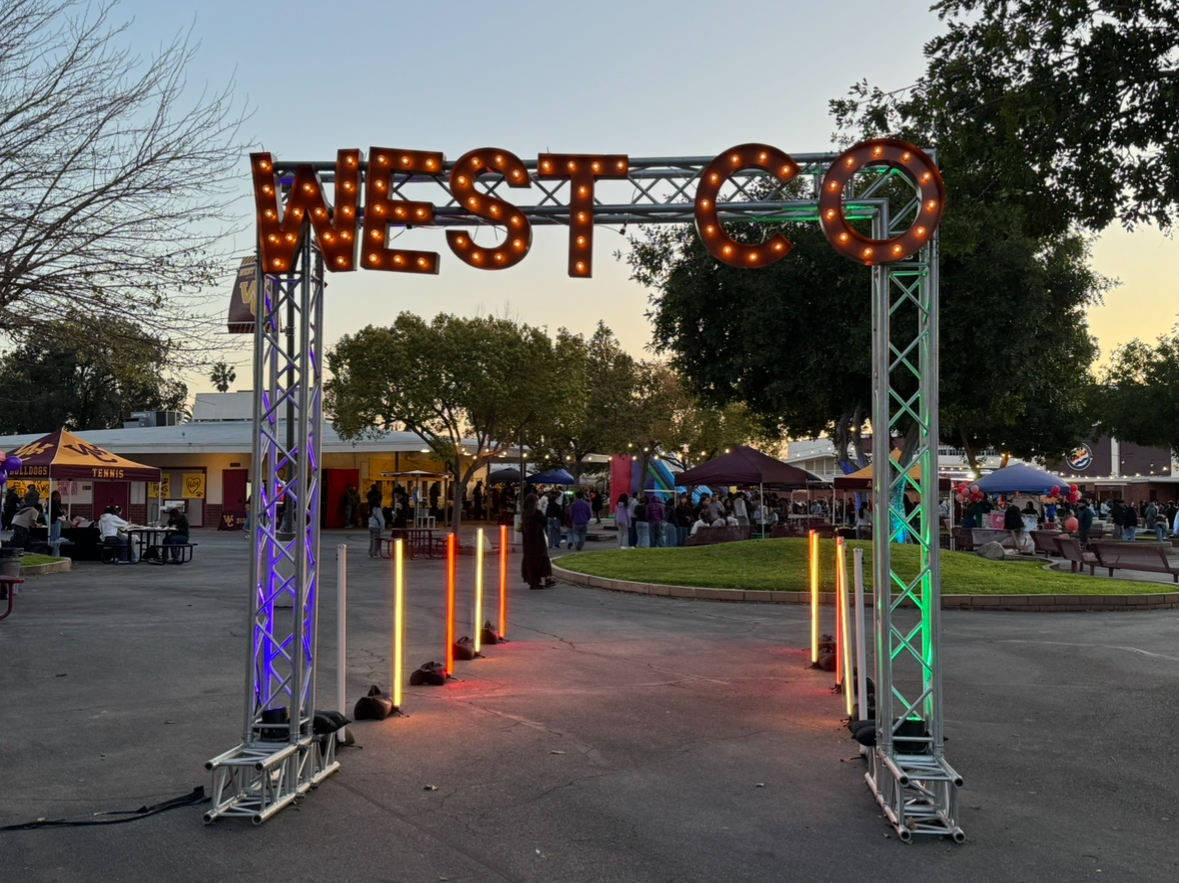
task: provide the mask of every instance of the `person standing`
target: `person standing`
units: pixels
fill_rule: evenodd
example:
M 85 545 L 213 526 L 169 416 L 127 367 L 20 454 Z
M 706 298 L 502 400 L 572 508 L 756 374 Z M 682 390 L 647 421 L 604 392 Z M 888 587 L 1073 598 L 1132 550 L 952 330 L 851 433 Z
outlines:
M 1116 499 L 1111 502 L 1109 509 L 1109 518 L 1113 526 L 1112 531 L 1112 539 L 1116 541 L 1120 541 L 1124 539 L 1124 525 L 1125 509 L 1120 500 Z
M 686 495 L 682 495 L 674 511 L 674 523 L 676 534 L 676 547 L 685 547 L 693 522 L 693 517 L 689 499 Z
M 653 493 L 647 508 L 647 512 L 651 547 L 662 547 L 666 545 L 665 531 L 666 521 L 664 508 L 659 494 Z
M 749 522 L 745 493 L 740 491 L 733 500 L 733 514 L 737 520 L 739 526 L 747 526 Z
M 1136 508 L 1132 505 L 1127 505 L 1122 507 L 1122 517 L 1123 539 L 1126 541 L 1135 541 L 1138 524 L 1138 513 Z
M 588 524 L 592 516 L 592 506 L 585 500 L 583 491 L 579 490 L 575 492 L 575 499 L 571 506 L 570 513 L 570 542 L 578 552 L 583 550 L 588 532 Z
M 370 535 L 370 543 L 368 553 L 369 558 L 376 558 L 380 557 L 380 550 L 382 538 L 382 534 L 385 527 L 385 521 L 383 512 L 381 507 L 379 505 L 371 507 L 368 523 Z
M 544 512 L 547 521 L 548 537 L 548 547 L 554 549 L 559 549 L 562 531 L 563 511 L 561 492 L 557 490 L 552 490 L 549 495 L 548 504 Z
M 173 508 L 169 510 L 168 525 L 171 530 L 162 541 L 164 546 L 174 546 L 188 544 L 190 540 L 190 526 L 186 515 L 181 508 Z M 181 549 L 177 548 L 168 549 L 171 555 L 172 563 L 181 564 Z
M 524 498 L 520 527 L 522 534 L 522 553 L 521 575 L 531 590 L 542 589 L 555 585 L 552 575 L 551 565 L 546 546 L 546 517 L 538 511 L 536 494 L 530 493 Z
M 1094 518 L 1094 514 L 1093 509 L 1089 506 L 1087 501 L 1082 500 L 1077 513 L 1078 525 L 1078 540 L 1083 549 L 1088 547 L 1090 534 Z
M 634 524 L 636 535 L 636 547 L 641 548 L 650 548 L 650 525 L 648 519 L 648 506 L 645 495 L 641 490 L 635 494 L 636 503 L 633 512 Z
M 50 501 L 49 524 L 49 541 L 54 555 L 59 555 L 61 532 L 65 519 L 65 515 L 61 500 L 60 492 L 52 491 Z
M 483 483 L 480 479 L 476 484 L 472 494 L 473 510 L 474 518 L 478 520 L 484 520 L 484 500 Z
M 593 517 L 597 524 L 601 524 L 601 512 L 603 504 L 603 495 L 596 490 L 591 491 L 589 500 Z
M 628 544 L 631 521 L 628 495 L 624 493 L 617 498 L 615 509 L 615 524 L 618 536 L 618 545 L 620 549 L 631 548 Z

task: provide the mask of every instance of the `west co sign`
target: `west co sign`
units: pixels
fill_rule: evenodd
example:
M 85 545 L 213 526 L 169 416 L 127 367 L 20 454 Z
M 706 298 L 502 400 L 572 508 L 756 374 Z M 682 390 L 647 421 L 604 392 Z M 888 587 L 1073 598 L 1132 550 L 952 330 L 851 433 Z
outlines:
M 410 273 L 437 274 L 440 261 L 438 252 L 389 248 L 389 228 L 432 224 L 435 204 L 392 197 L 398 181 L 417 176 L 438 179 L 447 174 L 450 196 L 470 217 L 504 230 L 503 242 L 494 246 L 479 246 L 462 230 L 446 231 L 447 246 L 458 259 L 478 269 L 501 270 L 520 263 L 532 247 L 532 227 L 525 210 L 475 186 L 480 179 L 514 188 L 529 188 L 533 180 L 569 182 L 569 274 L 574 277 L 592 276 L 592 229 L 595 222 L 595 184 L 602 179 L 627 179 L 630 168 L 628 155 L 539 154 L 533 174 L 512 151 L 485 147 L 467 152 L 446 171 L 442 153 L 372 147 L 366 164 L 359 149 L 339 150 L 335 167 L 334 203 L 328 204 L 322 179 L 310 164 L 297 165 L 289 181 L 281 181 L 271 153 L 251 153 L 260 253 L 265 274 L 290 273 L 308 221 L 329 270 L 343 272 L 365 269 Z M 836 251 L 859 264 L 876 265 L 902 260 L 918 251 L 932 236 L 943 211 L 944 187 L 939 171 L 929 156 L 911 144 L 887 138 L 860 143 L 834 159 L 823 177 L 817 199 L 820 224 Z M 702 242 L 718 261 L 746 269 L 766 266 L 788 255 L 792 244 L 779 233 L 757 246 L 735 241 L 718 218 L 717 199 L 724 184 L 737 172 L 757 168 L 785 185 L 800 172 L 791 156 L 766 144 L 743 144 L 719 154 L 700 174 L 694 204 L 695 224 Z M 847 224 L 842 197 L 850 178 L 866 166 L 886 166 L 901 172 L 915 188 L 920 200 L 912 225 L 902 234 L 882 241 L 866 237 Z M 286 205 L 279 198 L 285 182 L 288 186 Z

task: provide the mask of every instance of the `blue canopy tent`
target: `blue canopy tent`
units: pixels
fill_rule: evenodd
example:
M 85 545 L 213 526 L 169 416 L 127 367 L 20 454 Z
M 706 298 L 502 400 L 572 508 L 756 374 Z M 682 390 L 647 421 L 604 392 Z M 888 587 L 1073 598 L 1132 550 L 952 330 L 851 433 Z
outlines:
M 565 470 L 559 468 L 528 476 L 526 480 L 528 484 L 561 485 L 572 485 L 576 483 L 572 475 Z
M 977 487 L 980 492 L 991 494 L 1000 494 L 1021 493 L 1043 495 L 1048 495 L 1052 487 L 1066 488 L 1070 486 L 1066 479 L 1025 464 L 1015 464 L 995 471 L 971 483 L 971 487 Z

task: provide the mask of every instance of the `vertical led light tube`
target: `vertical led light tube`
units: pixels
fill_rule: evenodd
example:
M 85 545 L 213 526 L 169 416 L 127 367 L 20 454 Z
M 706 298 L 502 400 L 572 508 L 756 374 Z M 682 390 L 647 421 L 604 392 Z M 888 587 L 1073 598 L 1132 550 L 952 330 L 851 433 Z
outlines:
M 811 653 L 812 665 L 818 666 L 819 656 L 819 575 L 818 552 L 818 537 L 816 531 L 812 530 L 808 532 L 810 574 L 811 608 Z
M 394 560 L 394 580 L 393 609 L 394 613 L 391 693 L 394 708 L 401 708 L 402 695 L 404 627 L 404 581 L 403 558 L 403 540 L 399 539 L 393 542 Z
M 840 594 L 840 628 L 843 672 L 844 676 L 842 682 L 846 711 L 849 716 L 852 712 L 853 700 L 849 605 L 848 604 L 848 585 L 846 565 L 846 548 L 844 538 L 840 537 L 837 541 L 837 552 L 838 582 Z
M 506 637 L 507 605 L 507 558 L 508 544 L 507 525 L 500 525 L 499 575 L 499 607 L 498 634 L 500 638 Z
M 866 649 L 863 572 L 863 549 L 854 549 L 854 560 L 856 620 L 856 695 L 860 713 L 858 718 L 867 719 L 866 662 Z
M 484 553 L 484 528 L 478 528 L 476 532 L 476 542 L 475 591 L 473 619 L 473 637 L 475 654 L 479 653 L 481 649 L 483 601 L 483 575 Z
M 842 548 L 841 543 L 843 538 L 835 537 L 834 547 L 835 555 L 833 575 L 834 585 L 833 609 L 834 613 L 833 628 L 833 636 L 835 644 L 835 665 L 834 670 L 836 686 L 842 686 L 844 680 L 843 661 L 843 637 L 841 627 L 841 607 L 843 596 L 842 586 L 840 581 L 842 576 L 839 565 Z
M 455 610 L 455 574 L 456 552 L 456 536 L 452 531 L 447 538 L 446 604 L 445 654 L 444 652 L 446 676 L 452 675 L 454 667 L 454 632 Z

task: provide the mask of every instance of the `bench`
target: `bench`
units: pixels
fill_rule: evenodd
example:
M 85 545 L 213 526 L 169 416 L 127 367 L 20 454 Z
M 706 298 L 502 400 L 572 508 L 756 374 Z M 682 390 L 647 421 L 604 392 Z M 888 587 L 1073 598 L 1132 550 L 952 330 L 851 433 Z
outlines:
M 167 563 L 182 564 L 191 562 L 195 543 L 177 544 L 158 544 L 149 546 L 143 560 L 156 565 L 163 565 Z M 179 550 L 179 558 L 173 559 L 171 550 Z
M 717 528 L 706 526 L 698 528 L 696 534 L 689 536 L 686 542 L 685 546 L 693 546 L 723 543 L 746 540 L 750 538 L 751 526 L 729 526 L 722 528 Z
M 24 581 L 22 577 L 6 576 L 0 576 L 0 600 L 7 600 L 7 611 L 0 616 L 0 621 L 6 618 L 12 613 L 13 607 L 13 598 L 18 586 L 22 586 Z
M 1051 530 L 1036 530 L 1030 532 L 1034 547 L 1035 554 L 1043 553 L 1046 556 L 1052 556 L 1061 554 L 1055 541 L 1060 532 Z
M 1172 565 L 1167 556 L 1170 548 L 1169 544 L 1107 541 L 1093 541 L 1091 547 L 1097 559 L 1097 565 L 1107 569 L 1112 578 L 1114 569 L 1123 569 L 1147 572 L 1167 573 L 1172 576 L 1173 582 L 1179 583 L 1179 568 Z
M 1091 576 L 1098 562 L 1097 556 L 1093 553 L 1085 550 L 1081 547 L 1079 540 L 1075 537 L 1068 534 L 1059 534 L 1053 538 L 1060 555 L 1070 562 L 1071 573 L 1077 573 L 1079 568 L 1083 573 L 1084 567 L 1089 566 Z

